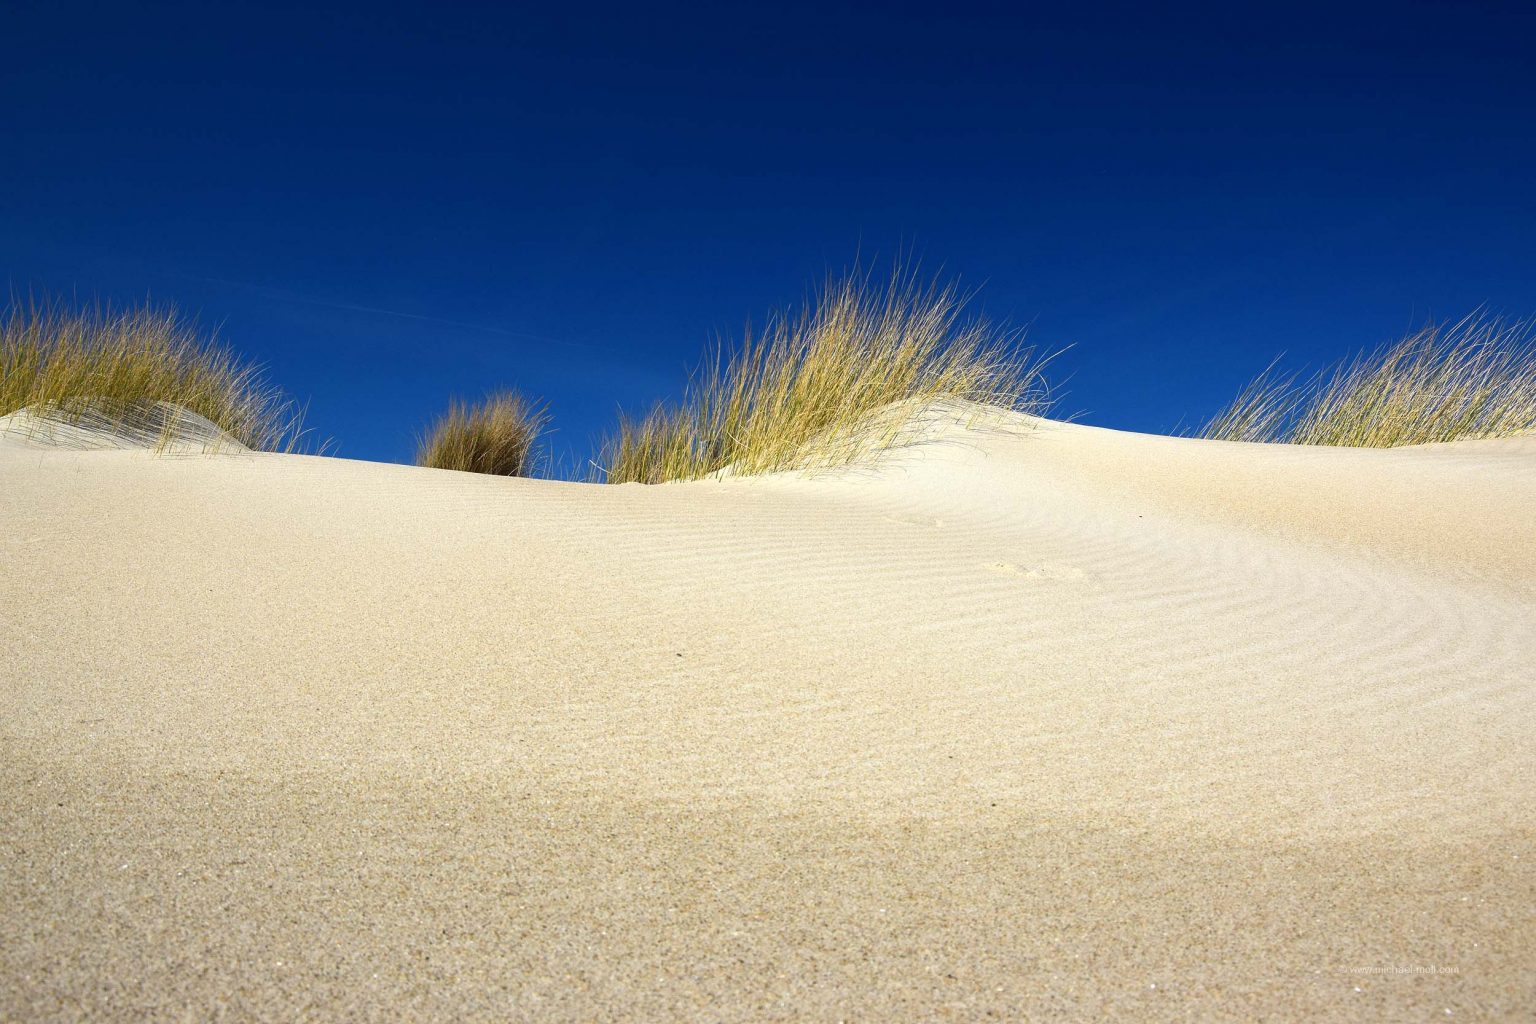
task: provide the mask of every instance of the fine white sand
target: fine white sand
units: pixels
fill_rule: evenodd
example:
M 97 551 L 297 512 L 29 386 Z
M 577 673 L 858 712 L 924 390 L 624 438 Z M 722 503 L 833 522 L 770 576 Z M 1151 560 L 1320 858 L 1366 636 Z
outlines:
M 0 1019 L 969 1020 L 1532 1020 L 1536 998 L 1536 437 L 1381 451 L 1243 445 L 1147 436 L 1001 416 L 981 429 L 950 424 L 876 467 L 821 475 L 612 487 L 504 479 L 320 458 L 247 454 L 165 458 L 134 450 L 76 450 L 0 440 Z
M 52 449 L 87 450 L 105 449 L 154 450 L 162 454 L 182 454 L 245 453 L 248 448 L 205 417 L 180 406 L 159 402 L 133 415 L 115 418 L 89 408 L 69 416 L 61 415 L 56 408 L 34 406 L 0 416 L 0 445 Z

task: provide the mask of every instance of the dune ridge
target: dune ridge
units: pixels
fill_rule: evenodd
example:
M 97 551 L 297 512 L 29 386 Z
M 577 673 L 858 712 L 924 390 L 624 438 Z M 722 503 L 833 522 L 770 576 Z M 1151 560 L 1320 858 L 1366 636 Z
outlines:
M 1135 435 L 1002 413 L 954 414 L 874 467 L 649 486 L 600 487 L 278 455 L 162 460 L 132 451 L 40 451 L 0 438 L 0 514 L 6 519 L 0 804 L 12 838 L 0 850 L 1 1015 L 45 1020 L 112 1012 L 502 1019 L 1143 1019 L 1521 1019 L 1536 1011 L 1528 973 L 1536 938 L 1536 761 L 1529 740 L 1536 722 L 1536 437 L 1378 450 L 1266 446 Z

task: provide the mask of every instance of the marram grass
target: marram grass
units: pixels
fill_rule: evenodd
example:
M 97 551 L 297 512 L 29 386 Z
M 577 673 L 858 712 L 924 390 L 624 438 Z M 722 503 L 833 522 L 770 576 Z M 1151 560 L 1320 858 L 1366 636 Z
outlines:
M 302 411 L 267 381 L 258 366 L 244 362 L 181 318 L 174 309 L 145 306 L 119 311 L 99 307 L 76 311 L 56 304 L 12 305 L 0 320 L 0 415 L 29 409 L 40 417 L 158 436 L 161 448 L 176 439 L 181 410 L 200 415 L 247 448 L 263 451 L 295 451 L 303 438 Z
M 1041 414 L 1049 406 L 1041 359 L 1020 344 L 1017 332 L 1002 331 L 965 314 L 965 298 L 952 286 L 926 283 L 898 270 L 883 287 L 859 272 L 829 282 L 797 312 L 776 314 L 759 336 L 750 334 L 729 354 L 722 345 L 692 378 L 679 404 L 658 406 L 642 420 L 624 418 L 603 447 L 599 469 L 605 481 L 655 483 L 703 478 L 725 471 L 739 475 L 834 467 L 864 460 L 906 443 L 929 403 L 953 399 Z
M 1396 342 L 1361 355 L 1305 380 L 1276 375 L 1273 366 L 1242 391 L 1236 400 L 1201 429 L 1198 436 L 1226 440 L 1361 447 L 1387 447 L 1513 435 L 1536 430 L 1536 339 L 1530 325 L 1474 315 L 1452 324 L 1431 324 Z
M 448 411 L 438 418 L 418 444 L 417 464 L 427 467 L 506 476 L 526 476 L 532 472 L 535 443 L 550 420 L 545 408 L 526 399 L 517 392 L 494 393 L 478 404 L 472 406 L 456 400 L 450 403 Z

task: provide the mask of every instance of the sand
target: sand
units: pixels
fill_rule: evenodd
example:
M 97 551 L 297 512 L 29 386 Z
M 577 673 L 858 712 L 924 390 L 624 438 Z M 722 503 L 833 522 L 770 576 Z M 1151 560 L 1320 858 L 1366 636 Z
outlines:
M 65 416 L 55 407 L 33 406 L 0 416 L 0 445 L 11 447 L 76 450 L 148 450 L 171 455 L 188 454 L 249 453 L 246 446 L 206 418 L 183 407 L 159 401 L 148 408 L 113 417 L 90 407 Z
M 1536 998 L 1536 437 L 1377 451 L 1207 443 L 1003 416 L 976 429 L 954 422 L 876 467 L 820 475 L 613 487 L 505 479 L 324 458 L 64 449 L 0 438 L 0 1019 L 761 1020 L 1532 1020 Z

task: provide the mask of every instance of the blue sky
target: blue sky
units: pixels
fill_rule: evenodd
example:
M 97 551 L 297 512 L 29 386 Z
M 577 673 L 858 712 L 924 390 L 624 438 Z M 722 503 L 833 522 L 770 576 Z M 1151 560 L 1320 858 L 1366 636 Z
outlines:
M 561 452 L 578 462 L 620 406 L 636 412 L 675 393 L 710 341 L 797 299 L 828 271 L 903 251 L 979 290 L 978 307 L 1048 347 L 1074 346 L 1058 363 L 1066 410 L 1102 426 L 1164 432 L 1203 418 L 1278 353 L 1309 366 L 1391 338 L 1428 316 L 1459 316 L 1478 306 L 1517 316 L 1536 314 L 1536 58 L 1536 16 L 1528 4 L 1398 3 L 1387 6 L 798 4 L 594 7 L 518 5 L 78 4 L 8 4 L 0 42 L 0 269 L 10 290 L 126 302 L 151 296 L 195 313 L 310 405 L 310 424 L 350 458 L 408 460 L 416 431 L 450 398 L 516 385 L 551 402 Z

